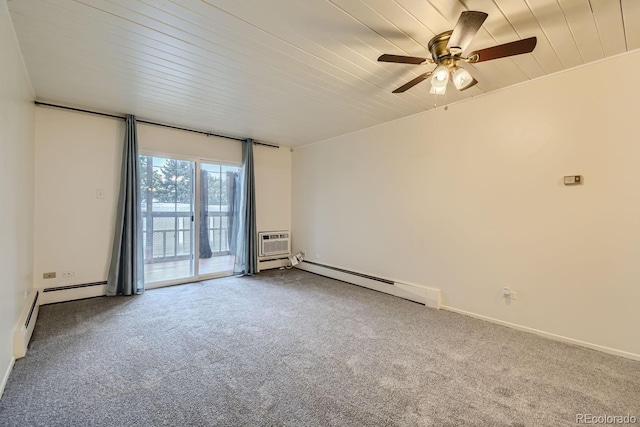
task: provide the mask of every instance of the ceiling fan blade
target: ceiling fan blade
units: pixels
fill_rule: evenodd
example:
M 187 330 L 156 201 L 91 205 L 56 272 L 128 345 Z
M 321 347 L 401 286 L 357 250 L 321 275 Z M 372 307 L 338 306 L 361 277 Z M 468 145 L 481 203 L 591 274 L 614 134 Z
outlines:
M 526 39 L 520 40 L 475 51 L 468 55 L 470 59 L 477 55 L 477 59 L 470 61 L 474 63 L 486 61 L 532 52 L 537 44 L 537 37 L 531 37 Z
M 461 51 L 466 49 L 475 35 L 478 31 L 488 16 L 487 13 L 476 11 L 466 11 L 461 14 L 457 23 L 453 30 L 447 45 L 447 49 L 455 48 L 459 48 Z
M 400 93 L 404 92 L 409 89 L 421 82 L 427 79 L 432 73 L 433 72 L 428 72 L 419 76 L 400 87 L 393 91 L 392 93 Z
M 383 54 L 378 59 L 378 61 L 383 62 L 402 63 L 419 65 L 426 61 L 426 58 L 415 57 L 395 55 Z

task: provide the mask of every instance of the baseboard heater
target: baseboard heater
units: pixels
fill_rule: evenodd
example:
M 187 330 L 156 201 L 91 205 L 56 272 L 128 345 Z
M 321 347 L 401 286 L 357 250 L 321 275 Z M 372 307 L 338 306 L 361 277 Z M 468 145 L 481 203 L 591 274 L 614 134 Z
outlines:
M 41 305 L 53 304 L 81 299 L 105 296 L 107 281 L 98 281 L 96 282 L 50 287 L 42 289 Z
M 279 257 L 273 257 L 263 258 L 258 260 L 259 268 L 260 271 L 281 268 L 289 265 L 289 260 L 287 256 L 281 256 Z
M 34 298 L 30 307 L 28 315 L 24 325 L 26 329 L 27 328 L 31 325 L 31 321 L 38 315 L 34 316 L 35 311 L 38 306 L 38 299 L 40 294 L 37 290 Z
M 29 293 L 27 301 L 32 301 L 26 305 L 21 316 L 21 321 L 20 325 L 14 332 L 13 342 L 14 352 L 14 357 L 17 359 L 25 356 L 36 322 L 39 309 L 39 302 L 40 292 L 34 290 Z
M 353 271 L 320 263 L 305 260 L 296 266 L 303 270 L 348 283 L 353 284 L 371 289 L 423 304 L 428 307 L 439 309 L 441 304 L 441 293 L 439 289 L 413 284 L 400 282 Z
M 277 261 L 288 260 L 288 257 L 280 257 L 276 258 L 273 258 L 259 259 L 259 262 L 270 262 Z
M 304 260 L 305 263 L 329 269 L 356 276 L 384 283 L 390 285 L 394 285 L 393 281 L 373 276 L 361 273 L 355 272 L 340 268 L 327 265 L 309 261 Z
M 99 281 L 101 282 L 96 282 L 81 284 L 63 286 L 46 288 L 43 291 L 44 293 L 51 292 L 67 290 L 74 289 L 90 287 L 95 286 L 106 285 L 108 281 Z

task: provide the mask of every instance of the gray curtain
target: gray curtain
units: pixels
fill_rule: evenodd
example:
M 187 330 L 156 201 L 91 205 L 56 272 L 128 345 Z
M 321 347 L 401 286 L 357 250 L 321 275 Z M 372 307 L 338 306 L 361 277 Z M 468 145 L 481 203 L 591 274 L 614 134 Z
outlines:
M 240 182 L 238 189 L 239 196 L 236 200 L 237 203 L 239 199 L 239 208 L 236 212 L 235 222 L 237 231 L 236 235 L 235 256 L 234 274 L 239 275 L 251 275 L 258 272 L 258 256 L 255 198 L 255 186 L 253 152 L 253 139 L 248 139 L 243 142 L 243 160 Z
M 208 194 L 209 190 L 208 179 L 208 172 L 205 170 L 200 170 L 200 220 L 199 245 L 199 258 L 212 258 L 212 250 L 210 245 L 209 236 L 209 199 Z
M 121 174 L 120 188 L 111 260 L 107 284 L 107 296 L 141 294 L 144 290 L 144 271 L 143 258 L 142 219 L 141 208 L 139 196 L 139 166 L 137 133 L 135 116 L 127 115 Z
M 237 248 L 238 220 L 240 205 L 239 201 L 240 199 L 239 191 L 240 185 L 240 174 L 236 172 L 227 172 L 227 192 L 229 211 L 229 228 L 228 241 L 230 254 L 235 256 Z

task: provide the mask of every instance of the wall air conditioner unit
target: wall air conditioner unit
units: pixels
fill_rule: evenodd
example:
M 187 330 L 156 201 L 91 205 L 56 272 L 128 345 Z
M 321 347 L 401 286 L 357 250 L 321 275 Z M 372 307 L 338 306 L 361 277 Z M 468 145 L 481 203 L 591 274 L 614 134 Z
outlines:
M 259 256 L 269 256 L 286 254 L 290 253 L 290 231 L 270 231 L 268 232 L 259 232 Z

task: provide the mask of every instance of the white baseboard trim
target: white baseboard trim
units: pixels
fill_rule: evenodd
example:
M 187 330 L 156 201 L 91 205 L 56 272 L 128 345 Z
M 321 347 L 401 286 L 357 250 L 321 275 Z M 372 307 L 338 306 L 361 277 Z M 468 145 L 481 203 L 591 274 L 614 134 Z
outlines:
M 413 301 L 423 304 L 427 307 L 439 309 L 441 300 L 441 293 L 439 289 L 413 284 L 398 282 L 390 279 L 380 278 L 376 280 L 370 276 L 359 272 L 350 272 L 341 268 L 335 269 L 338 267 L 320 265 L 315 263 L 303 262 L 296 266 L 297 268 L 327 277 L 364 287 Z
M 18 359 L 26 355 L 28 345 L 32 335 L 36 322 L 39 310 L 41 292 L 34 290 L 29 291 L 25 300 L 25 305 L 20 316 L 13 335 L 13 358 Z
M 102 296 L 106 295 L 106 285 L 98 285 L 94 286 L 90 286 L 70 289 L 50 290 L 45 292 L 45 289 L 40 289 L 41 294 L 40 305 L 52 304 L 55 303 Z
M 568 343 L 607 353 L 610 354 L 640 361 L 640 354 L 636 354 L 599 345 L 571 338 L 536 329 L 504 321 L 486 316 L 447 306 L 441 306 L 442 309 L 475 318 L 504 326 L 531 333 L 557 341 Z
M 1 383 L 0 384 L 0 399 L 2 398 L 5 388 L 9 378 L 11 372 L 15 363 L 15 357 L 12 357 L 12 358 L 6 370 Z
M 340 268 L 336 269 L 332 266 L 325 266 L 314 263 L 302 262 L 296 268 L 349 283 L 368 288 L 421 303 L 428 307 L 447 310 L 453 312 L 515 329 L 527 332 L 558 341 L 580 346 L 633 360 L 640 360 L 640 354 L 632 353 L 559 335 L 481 315 L 441 304 L 441 290 L 434 288 L 384 279 L 382 279 L 392 283 L 386 283 L 360 276 L 360 272 L 349 272 Z

